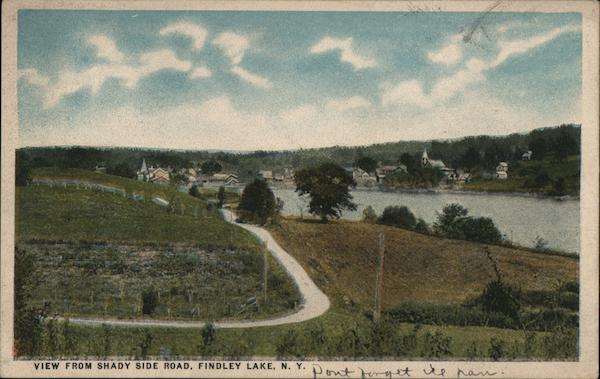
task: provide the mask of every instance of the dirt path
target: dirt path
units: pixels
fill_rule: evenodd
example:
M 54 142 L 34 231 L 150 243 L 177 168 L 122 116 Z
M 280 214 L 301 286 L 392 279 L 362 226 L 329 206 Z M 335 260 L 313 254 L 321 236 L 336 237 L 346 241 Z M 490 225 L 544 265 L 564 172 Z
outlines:
M 297 285 L 303 300 L 296 312 L 276 318 L 253 321 L 215 321 L 215 328 L 247 328 L 271 326 L 295 323 L 306 321 L 324 314 L 329 308 L 330 302 L 327 296 L 319 289 L 299 263 L 288 253 L 280 247 L 268 231 L 258 226 L 236 223 L 234 214 L 228 210 L 222 210 L 223 215 L 226 221 L 239 226 L 253 233 L 262 241 L 266 243 L 272 256 L 279 262 Z M 147 327 L 199 328 L 204 326 L 206 322 L 196 321 L 143 320 L 97 319 L 85 318 L 70 318 L 69 322 L 80 324 L 97 325 L 104 324 L 116 326 Z

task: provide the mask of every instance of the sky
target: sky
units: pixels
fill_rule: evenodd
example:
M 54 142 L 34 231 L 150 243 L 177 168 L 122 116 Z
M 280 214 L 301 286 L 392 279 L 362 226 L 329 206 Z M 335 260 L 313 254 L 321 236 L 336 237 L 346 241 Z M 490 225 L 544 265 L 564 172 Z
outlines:
M 340 145 L 363 145 L 404 140 L 424 140 L 485 134 L 501 135 L 565 123 L 581 123 L 581 19 L 580 14 L 500 13 L 330 12 L 223 12 L 19 10 L 18 17 L 18 109 L 20 146 L 80 145 L 85 146 L 127 146 L 184 149 L 263 150 L 295 149 Z

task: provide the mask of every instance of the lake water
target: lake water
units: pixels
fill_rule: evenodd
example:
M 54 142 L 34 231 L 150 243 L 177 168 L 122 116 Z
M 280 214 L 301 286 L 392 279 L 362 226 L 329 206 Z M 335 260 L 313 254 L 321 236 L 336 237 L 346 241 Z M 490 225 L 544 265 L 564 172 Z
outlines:
M 580 207 L 578 200 L 557 201 L 552 199 L 496 194 L 432 193 L 383 192 L 355 190 L 351 192 L 357 207 L 356 211 L 344 211 L 342 218 L 356 220 L 361 219 L 364 208 L 371 205 L 380 215 L 385 207 L 396 205 L 409 207 L 416 217 L 421 218 L 431 225 L 436 219 L 436 211 L 440 211 L 448 203 L 459 203 L 468 209 L 471 216 L 481 216 L 491 218 L 506 237 L 518 245 L 535 247 L 535 238 L 539 237 L 546 241 L 549 248 L 567 252 L 579 253 L 580 247 L 579 234 Z M 300 215 L 300 209 L 304 209 L 304 215 L 308 214 L 307 209 L 308 199 L 303 202 L 292 189 L 274 189 L 275 195 L 284 201 L 283 215 Z

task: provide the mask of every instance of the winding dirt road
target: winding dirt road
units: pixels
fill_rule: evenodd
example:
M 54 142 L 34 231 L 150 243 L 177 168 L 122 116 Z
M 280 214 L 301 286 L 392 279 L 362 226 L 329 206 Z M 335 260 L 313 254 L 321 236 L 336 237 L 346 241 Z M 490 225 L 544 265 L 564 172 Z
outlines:
M 225 220 L 249 231 L 255 235 L 262 241 L 266 243 L 272 256 L 276 259 L 290 276 L 297 286 L 302 297 L 302 302 L 294 313 L 270 319 L 241 321 L 218 321 L 213 324 L 218 328 L 249 328 L 271 326 L 303 322 L 322 315 L 330 308 L 330 302 L 327 296 L 319 289 L 299 263 L 288 253 L 280 247 L 268 231 L 258 226 L 236 223 L 234 214 L 228 210 L 222 210 Z M 87 318 L 69 318 L 70 322 L 79 324 L 96 325 L 105 324 L 117 326 L 144 327 L 166 327 L 189 328 L 199 328 L 204 326 L 206 322 L 198 321 L 145 320 L 138 320 Z

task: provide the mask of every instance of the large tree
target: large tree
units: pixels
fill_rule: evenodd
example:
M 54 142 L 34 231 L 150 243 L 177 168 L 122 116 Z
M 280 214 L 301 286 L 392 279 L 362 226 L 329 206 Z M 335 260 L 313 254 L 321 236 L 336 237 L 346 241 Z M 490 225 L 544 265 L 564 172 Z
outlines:
M 276 202 L 274 194 L 263 179 L 256 179 L 251 183 L 246 186 L 242 194 L 239 206 L 238 208 L 241 212 L 240 216 L 244 219 L 257 222 L 260 224 L 264 224 L 276 211 Z
M 206 174 L 207 175 L 212 175 L 221 171 L 222 167 L 220 163 L 214 159 L 210 159 L 202 163 L 201 167 L 202 173 Z
M 326 221 L 329 216 L 337 218 L 341 216 L 343 209 L 356 210 L 356 205 L 352 201 L 352 197 L 349 192 L 349 187 L 355 187 L 356 183 L 350 175 L 341 166 L 331 163 L 326 163 L 316 167 L 298 170 L 295 175 L 296 191 L 301 196 L 306 195 L 310 195 L 309 210 L 311 214 L 320 216 L 323 221 Z

